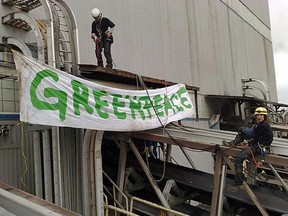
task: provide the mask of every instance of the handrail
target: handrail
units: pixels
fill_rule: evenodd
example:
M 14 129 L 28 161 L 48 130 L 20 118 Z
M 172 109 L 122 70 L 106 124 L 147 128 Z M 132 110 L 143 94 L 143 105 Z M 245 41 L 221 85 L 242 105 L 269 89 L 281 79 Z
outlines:
M 109 209 L 114 210 L 116 212 L 122 213 L 130 216 L 140 216 L 136 214 L 128 211 L 127 209 L 127 211 L 120 208 L 115 207 L 108 204 L 108 197 L 104 194 L 103 193 L 104 198 L 104 202 L 105 202 L 104 206 L 105 210 L 105 215 L 108 216 L 109 216 Z
M 116 199 L 115 188 L 116 188 L 121 195 L 125 198 L 125 201 L 126 211 L 129 211 L 128 198 L 120 189 L 113 181 L 105 172 L 104 170 L 102 171 L 104 175 L 110 182 L 113 186 L 113 197 L 114 203 Z
M 141 199 L 137 197 L 132 197 L 130 203 L 130 212 L 133 212 L 133 208 L 134 200 L 149 206 L 153 207 L 157 209 L 163 210 L 163 211 L 171 213 L 175 215 L 176 216 L 187 216 L 189 215 L 173 210 L 174 209 L 169 209 L 165 207 L 159 205 L 146 200 Z

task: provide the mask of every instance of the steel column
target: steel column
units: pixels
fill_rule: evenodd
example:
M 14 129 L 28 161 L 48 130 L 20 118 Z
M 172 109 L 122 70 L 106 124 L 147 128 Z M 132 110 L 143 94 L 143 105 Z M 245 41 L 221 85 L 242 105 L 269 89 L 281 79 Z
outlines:
M 288 192 L 288 188 L 287 185 L 278 173 L 270 163 L 269 166 L 274 174 L 281 183 L 284 188 L 286 192 Z
M 157 184 L 150 171 L 146 165 L 139 152 L 134 143 L 130 138 L 129 140 L 129 144 L 138 161 L 147 177 L 151 184 L 154 190 L 157 195 L 163 206 L 170 209 L 170 207 L 166 200 L 165 199 L 162 193 Z
M 90 210 L 89 203 L 90 205 L 89 196 L 89 177 L 88 172 L 89 150 L 89 146 L 92 133 L 92 131 L 90 130 L 86 130 L 82 147 L 82 180 L 83 190 L 82 188 L 83 194 L 83 215 L 90 215 Z
M 34 163 L 35 181 L 35 194 L 37 197 L 44 198 L 43 195 L 43 186 L 42 175 L 43 173 L 41 165 L 41 153 L 40 140 L 40 136 L 39 132 L 35 131 L 32 132 L 33 140 L 33 147 Z
M 48 131 L 46 130 L 45 129 L 42 133 L 43 149 L 43 153 L 44 171 L 44 181 L 45 195 L 44 199 L 51 202 L 53 201 L 52 190 L 52 179 L 51 160 L 51 144 L 50 140 L 48 136 Z
M 245 190 L 249 196 L 252 200 L 253 202 L 262 214 L 264 216 L 269 216 L 269 215 L 263 207 L 262 207 L 257 198 L 246 182 L 244 180 L 243 185 Z M 230 167 L 231 171 L 235 174 L 235 168 L 232 162 L 225 156 L 224 155 L 224 160 L 229 167 Z
M 103 193 L 103 184 L 102 165 L 102 156 L 101 152 L 102 140 L 104 132 L 105 131 L 97 131 L 97 133 L 95 139 L 94 157 L 95 163 L 95 171 L 94 176 L 95 174 L 96 194 L 96 215 L 99 216 L 104 216 L 104 208 Z
M 186 158 L 193 169 L 195 169 L 195 165 L 191 158 L 184 147 L 179 146 Z
M 222 166 L 221 180 L 220 191 L 219 198 L 218 207 L 218 211 L 217 216 L 222 216 L 223 204 L 223 195 L 225 184 L 226 176 L 227 166 L 228 165 L 224 164 Z
M 167 162 L 171 162 L 171 155 L 172 149 L 172 145 L 167 143 L 166 146 L 167 144 L 166 155 L 166 160 Z
M 122 193 L 124 188 L 125 173 L 126 161 L 127 157 L 127 153 L 128 143 L 126 142 L 120 141 L 120 153 L 118 167 L 117 185 Z M 122 203 L 122 197 L 120 193 L 118 191 L 117 198 L 118 202 L 121 203 Z
M 221 153 L 217 153 L 216 156 L 214 176 L 214 186 L 212 198 L 211 211 L 210 215 L 213 216 L 215 216 L 217 211 L 217 206 L 219 198 L 220 182 L 220 174 L 222 163 L 222 155 Z
M 63 206 L 63 198 L 62 189 L 61 162 L 60 149 L 59 132 L 59 128 L 57 127 L 52 127 L 52 131 L 51 129 L 52 135 L 52 148 L 53 162 L 54 184 L 53 186 L 54 190 L 55 204 L 60 205 L 58 206 Z

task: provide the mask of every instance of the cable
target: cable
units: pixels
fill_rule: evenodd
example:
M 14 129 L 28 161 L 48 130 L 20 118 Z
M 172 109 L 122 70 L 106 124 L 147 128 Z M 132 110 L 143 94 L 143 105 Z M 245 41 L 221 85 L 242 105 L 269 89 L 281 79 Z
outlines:
M 163 124 L 158 115 L 154 106 L 151 98 L 148 91 L 147 87 L 144 82 L 141 76 L 141 75 L 136 74 L 138 75 L 137 76 L 141 84 L 144 88 L 148 97 L 152 107 L 159 122 L 163 128 L 163 129 L 172 140 L 177 144 L 182 147 L 186 147 L 186 146 L 178 141 L 171 135 Z M 202 152 L 209 151 L 213 149 L 217 150 L 217 146 L 213 146 L 199 150 L 191 149 L 189 149 L 189 151 L 196 152 Z
M 26 191 L 28 191 L 28 187 L 24 181 L 23 179 L 26 174 L 28 170 L 27 159 L 24 152 L 24 125 L 25 123 L 23 122 L 18 123 L 21 124 L 21 142 L 20 149 L 21 153 L 24 163 L 24 170 L 21 175 L 20 180 L 24 187 Z

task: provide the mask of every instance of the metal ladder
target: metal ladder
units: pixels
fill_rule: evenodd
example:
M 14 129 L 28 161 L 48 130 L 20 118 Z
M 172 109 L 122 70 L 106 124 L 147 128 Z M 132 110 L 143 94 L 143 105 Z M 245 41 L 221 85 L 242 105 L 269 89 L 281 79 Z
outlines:
M 78 48 L 78 33 L 76 24 L 74 16 L 72 12 L 68 6 L 64 1 L 60 0 L 2 0 L 2 4 L 5 4 L 10 6 L 14 6 L 22 10 L 25 15 L 29 16 L 28 12 L 40 6 L 45 4 L 46 8 L 50 8 L 53 16 L 49 18 L 53 20 L 53 30 L 54 34 L 49 37 L 53 40 L 55 56 L 55 59 L 52 59 L 55 63 L 56 68 L 58 68 L 72 74 L 77 75 L 78 71 L 78 63 L 79 59 Z M 39 29 L 39 26 L 30 26 L 28 22 L 24 19 L 19 18 L 15 17 L 15 13 L 11 13 L 2 17 L 2 23 L 26 30 L 28 31 L 32 29 Z M 42 36 L 44 41 L 47 39 Z M 46 45 L 46 52 L 47 50 L 47 42 Z
M 53 16 L 54 24 L 54 33 L 55 55 L 56 67 L 62 69 L 67 72 L 77 75 L 78 68 L 77 66 L 79 58 L 78 55 L 78 34 L 75 21 L 74 16 L 72 12 L 64 1 L 60 0 L 49 0 Z

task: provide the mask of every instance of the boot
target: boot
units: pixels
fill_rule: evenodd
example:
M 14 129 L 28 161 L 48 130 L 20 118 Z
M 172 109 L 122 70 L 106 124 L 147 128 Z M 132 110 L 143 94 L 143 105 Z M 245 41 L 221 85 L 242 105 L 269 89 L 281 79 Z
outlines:
M 112 61 L 110 64 L 110 62 L 106 64 L 106 68 L 111 68 L 112 70 L 113 66 Z
M 237 143 L 236 144 L 235 140 L 229 141 L 223 140 L 222 143 L 224 146 L 232 147 L 236 147 Z
M 244 139 L 242 135 L 241 134 L 241 133 L 237 135 L 236 136 L 234 140 L 236 146 L 237 145 L 244 141 Z
M 236 185 L 242 185 L 244 180 L 244 176 L 243 173 L 236 173 L 235 178 L 234 176 L 234 181 Z
M 98 60 L 97 65 L 99 67 L 103 67 L 103 60 Z
M 106 68 L 111 68 L 111 70 L 113 66 L 112 62 L 113 62 L 110 50 L 109 52 L 105 52 L 104 50 L 104 54 L 106 59 Z

